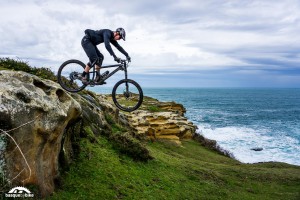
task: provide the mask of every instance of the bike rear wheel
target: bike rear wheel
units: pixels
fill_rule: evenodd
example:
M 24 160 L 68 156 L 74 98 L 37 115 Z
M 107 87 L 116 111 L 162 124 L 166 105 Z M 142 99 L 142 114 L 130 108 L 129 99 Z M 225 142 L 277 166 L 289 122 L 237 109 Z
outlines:
M 112 91 L 112 97 L 113 101 L 117 108 L 119 108 L 119 109 L 127 112 L 131 112 L 139 108 L 141 105 L 143 101 L 143 92 L 139 84 L 133 80 L 127 79 L 123 79 L 116 83 Z
M 61 86 L 61 87 L 70 92 L 78 92 L 82 90 L 86 87 L 86 85 L 82 83 L 81 79 L 82 77 L 82 73 L 85 67 L 85 64 L 78 60 L 68 60 L 61 65 L 58 71 L 57 77 L 58 81 L 58 82 Z

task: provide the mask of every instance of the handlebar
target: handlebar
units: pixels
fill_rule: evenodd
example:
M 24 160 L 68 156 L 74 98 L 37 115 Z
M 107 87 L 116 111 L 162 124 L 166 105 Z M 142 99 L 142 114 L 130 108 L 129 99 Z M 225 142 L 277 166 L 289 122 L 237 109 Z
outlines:
M 120 64 L 127 62 L 127 64 L 131 62 L 132 61 L 130 61 L 127 59 L 120 59 L 120 62 L 117 63 L 122 63 Z

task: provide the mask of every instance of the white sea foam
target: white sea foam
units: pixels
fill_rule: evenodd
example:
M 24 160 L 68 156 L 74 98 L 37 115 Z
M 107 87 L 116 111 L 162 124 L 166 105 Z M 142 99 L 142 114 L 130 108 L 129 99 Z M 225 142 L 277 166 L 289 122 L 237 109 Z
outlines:
M 269 130 L 265 129 L 260 129 L 256 130 L 252 128 L 242 127 L 233 127 L 213 128 L 208 124 L 202 124 L 198 126 L 198 132 L 208 139 L 212 139 L 217 141 L 218 145 L 222 148 L 232 153 L 236 159 L 244 163 L 252 163 L 274 161 L 279 162 L 283 162 L 296 165 L 300 165 L 300 155 L 296 152 L 300 151 L 299 141 L 297 139 L 282 135 L 278 134 L 277 136 L 269 136 Z M 263 151 L 254 151 L 250 149 L 254 148 L 258 148 L 263 148 Z

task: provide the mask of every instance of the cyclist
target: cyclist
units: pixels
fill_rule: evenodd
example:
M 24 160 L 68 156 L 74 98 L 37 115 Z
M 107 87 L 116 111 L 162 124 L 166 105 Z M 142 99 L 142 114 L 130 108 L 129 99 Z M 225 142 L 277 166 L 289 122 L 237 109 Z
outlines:
M 122 28 L 117 28 L 116 31 L 112 31 L 108 29 L 95 30 L 87 29 L 85 31 L 85 35 L 82 39 L 81 44 L 85 52 L 89 58 L 89 62 L 87 63 L 83 73 L 82 74 L 82 83 L 87 84 L 89 80 L 89 71 L 91 68 L 91 64 L 96 61 L 95 68 L 96 66 L 96 76 L 95 81 L 98 82 L 108 74 L 108 71 L 100 75 L 100 71 L 102 63 L 104 59 L 103 55 L 96 46 L 102 43 L 104 43 L 107 50 L 110 54 L 112 56 L 113 56 L 115 61 L 119 62 L 122 60 L 116 56 L 111 47 L 110 43 L 114 45 L 121 53 L 125 55 L 128 61 L 132 61 L 128 53 L 118 44 L 117 40 L 119 40 L 122 38 L 125 42 L 126 31 Z

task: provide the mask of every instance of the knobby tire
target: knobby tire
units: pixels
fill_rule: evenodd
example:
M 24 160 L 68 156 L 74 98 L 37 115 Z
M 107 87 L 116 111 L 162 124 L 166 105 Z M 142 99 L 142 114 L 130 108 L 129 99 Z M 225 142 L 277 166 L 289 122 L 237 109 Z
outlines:
M 139 84 L 133 80 L 129 79 L 123 79 L 116 83 L 112 91 L 112 97 L 113 101 L 117 108 L 119 108 L 119 109 L 127 112 L 131 112 L 139 108 L 141 105 L 143 101 L 143 92 Z M 124 83 L 125 84 L 129 84 L 130 86 L 129 90 L 130 88 L 131 90 L 132 84 L 135 88 L 132 89 L 137 89 L 137 94 L 133 94 L 136 96 L 137 96 L 138 100 L 133 106 L 129 107 L 122 105 L 119 101 L 119 96 L 117 96 L 121 94 L 116 94 L 118 87 Z
M 62 75 L 62 71 L 68 67 L 71 67 L 72 63 L 74 65 L 78 65 L 82 67 L 83 69 L 82 71 L 78 71 L 78 73 L 82 73 L 82 72 L 85 68 L 85 64 L 82 62 L 78 60 L 73 59 L 71 60 L 65 61 L 60 67 L 58 71 L 57 77 L 58 81 L 58 82 L 61 86 L 61 87 L 70 92 L 71 92 L 75 93 L 80 91 L 84 89 L 87 85 L 82 84 L 82 86 L 78 86 L 78 88 L 73 88 L 68 85 L 65 83 L 67 79 L 63 76 Z

